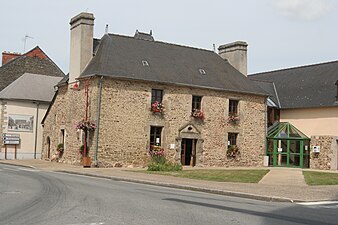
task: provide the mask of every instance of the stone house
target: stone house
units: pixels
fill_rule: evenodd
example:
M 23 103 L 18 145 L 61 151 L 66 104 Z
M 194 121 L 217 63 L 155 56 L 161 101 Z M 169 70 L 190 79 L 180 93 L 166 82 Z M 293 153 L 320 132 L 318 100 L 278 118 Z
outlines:
M 281 154 L 285 154 L 285 158 L 281 161 L 281 165 L 288 166 L 294 166 L 309 167 L 315 169 L 325 169 L 338 170 L 338 77 L 337 73 L 338 69 L 338 61 L 330 62 L 317 64 L 279 70 L 255 74 L 248 76 L 258 85 L 269 93 L 268 106 L 268 125 L 271 126 L 277 121 L 282 123 L 288 122 L 295 126 L 298 130 L 304 134 L 305 140 L 303 147 L 299 146 L 294 152 L 290 147 L 291 144 L 282 146 Z M 303 158 L 304 164 L 300 165 L 299 157 Z M 273 155 L 279 155 L 276 151 Z
M 239 69 L 246 74 L 246 43 L 240 42 L 220 46 L 220 56 L 212 51 L 156 41 L 152 35 L 136 31 L 134 37 L 106 33 L 101 39 L 93 39 L 94 15 L 89 13 L 82 13 L 71 19 L 71 51 L 69 76 L 60 82 L 55 96 L 43 120 L 44 130 L 44 148 L 43 157 L 47 158 L 46 149 L 51 148 L 55 153 L 55 146 L 60 143 L 64 143 L 65 151 L 60 161 L 79 165 L 81 157 L 78 150 L 84 142 L 83 131 L 75 128 L 76 124 L 87 116 L 96 126 L 95 131 L 90 131 L 88 140 L 89 154 L 94 160 L 94 164 L 101 167 L 118 166 L 145 166 L 149 159 L 148 150 L 155 144 L 163 147 L 169 160 L 180 162 L 184 165 L 199 166 L 261 166 L 263 162 L 266 128 L 266 92 L 231 65 L 236 65 L 238 59 L 242 60 Z M 226 156 L 230 146 L 238 146 L 241 154 L 234 157 Z
M 5 52 L 2 53 L 2 65 L 0 68 L 0 135 L 3 138 L 0 153 L 0 159 L 22 159 L 41 158 L 42 144 L 42 130 L 41 121 L 54 95 L 54 90 L 53 86 L 59 82 L 63 78 L 64 74 L 54 62 L 37 46 L 31 50 L 24 54 Z

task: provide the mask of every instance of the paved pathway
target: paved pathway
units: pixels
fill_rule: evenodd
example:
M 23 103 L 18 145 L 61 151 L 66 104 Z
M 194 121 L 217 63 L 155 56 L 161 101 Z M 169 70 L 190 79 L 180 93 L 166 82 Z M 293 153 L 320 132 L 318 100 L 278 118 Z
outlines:
M 269 168 L 270 172 L 265 176 L 263 178 L 259 183 L 259 184 L 266 185 L 276 185 L 280 186 L 281 185 L 285 185 L 290 186 L 290 185 L 294 186 L 298 186 L 302 187 L 303 186 L 307 186 L 304 179 L 302 172 L 302 169 L 290 168 Z

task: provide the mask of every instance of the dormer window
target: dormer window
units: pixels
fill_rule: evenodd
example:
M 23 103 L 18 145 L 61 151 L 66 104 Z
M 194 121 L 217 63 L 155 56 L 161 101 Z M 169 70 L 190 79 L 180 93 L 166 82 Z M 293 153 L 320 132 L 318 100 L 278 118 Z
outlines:
M 145 66 L 149 66 L 149 65 L 148 61 L 144 60 L 142 60 L 142 65 Z
M 202 75 L 206 75 L 206 71 L 203 69 L 199 69 L 200 74 Z

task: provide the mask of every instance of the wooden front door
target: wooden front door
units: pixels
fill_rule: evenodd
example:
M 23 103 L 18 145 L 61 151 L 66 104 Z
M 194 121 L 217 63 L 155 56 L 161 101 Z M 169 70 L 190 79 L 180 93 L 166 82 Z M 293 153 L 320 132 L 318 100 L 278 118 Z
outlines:
M 196 144 L 197 140 L 195 139 L 184 139 L 186 138 L 182 139 L 181 150 L 181 161 L 182 165 L 186 165 L 195 166 L 196 162 Z

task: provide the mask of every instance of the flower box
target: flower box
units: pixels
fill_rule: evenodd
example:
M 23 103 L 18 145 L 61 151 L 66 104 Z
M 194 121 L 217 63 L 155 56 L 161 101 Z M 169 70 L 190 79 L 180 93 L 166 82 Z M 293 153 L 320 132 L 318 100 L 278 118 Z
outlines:
M 94 122 L 88 121 L 86 121 L 83 119 L 76 124 L 76 129 L 80 129 L 84 131 L 91 131 L 95 130 L 96 126 Z
M 235 157 L 240 156 L 240 151 L 238 146 L 236 145 L 229 145 L 226 154 L 228 158 L 237 158 Z
M 153 103 L 152 103 L 151 107 L 151 111 L 154 113 L 163 113 L 165 110 L 165 108 L 163 104 L 157 101 Z
M 228 120 L 227 118 L 228 123 L 236 124 L 240 121 L 240 117 L 237 115 L 229 115 Z
M 191 112 L 191 116 L 198 119 L 202 119 L 202 121 L 205 117 L 205 116 L 204 112 L 200 109 L 193 109 L 192 114 Z

